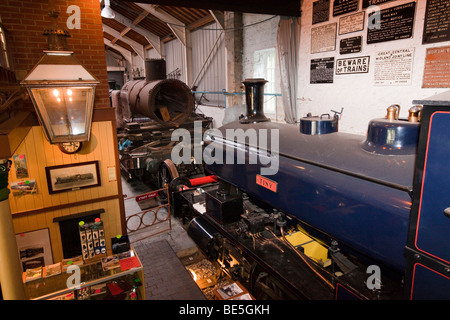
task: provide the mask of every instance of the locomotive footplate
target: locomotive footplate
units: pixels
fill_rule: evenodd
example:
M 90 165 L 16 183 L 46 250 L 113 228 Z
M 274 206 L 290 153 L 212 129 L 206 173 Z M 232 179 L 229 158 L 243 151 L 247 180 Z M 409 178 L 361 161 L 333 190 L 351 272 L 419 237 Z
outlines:
M 397 283 L 383 277 L 383 285 L 381 290 L 371 290 L 367 288 L 367 267 L 358 266 L 347 272 L 343 272 L 338 276 L 334 272 L 337 268 L 326 267 L 309 258 L 305 253 L 292 247 L 286 240 L 290 235 L 282 236 L 274 226 L 277 222 L 266 224 L 273 216 L 249 201 L 247 195 L 243 196 L 245 209 L 243 214 L 233 222 L 221 224 L 216 220 L 217 216 L 207 212 L 208 193 L 216 194 L 219 187 L 218 183 L 207 186 L 174 192 L 173 196 L 175 215 L 183 215 L 183 221 L 192 219 L 187 232 L 209 258 L 219 263 L 228 275 L 246 286 L 250 293 L 258 299 L 302 299 L 321 300 L 344 299 L 401 299 L 401 288 L 391 285 Z M 267 222 L 261 227 L 265 218 Z
M 276 290 L 282 290 L 284 294 L 280 297 L 284 299 L 292 298 L 314 300 L 329 300 L 334 298 L 334 289 L 323 281 L 321 277 L 327 278 L 327 276 L 323 271 L 316 267 L 311 268 L 301 261 L 295 252 L 290 248 L 274 234 L 267 229 L 251 238 L 246 239 L 233 232 L 227 232 L 222 229 L 222 234 L 233 244 L 239 248 L 251 259 L 256 262 L 259 268 L 252 276 L 253 280 L 250 286 L 254 291 L 259 289 L 263 290 L 269 288 L 274 291 L 277 291 L 272 287 L 277 286 Z M 258 283 L 257 279 L 265 276 L 266 272 L 271 278 L 268 283 Z M 328 277 L 327 281 L 331 283 L 331 278 Z

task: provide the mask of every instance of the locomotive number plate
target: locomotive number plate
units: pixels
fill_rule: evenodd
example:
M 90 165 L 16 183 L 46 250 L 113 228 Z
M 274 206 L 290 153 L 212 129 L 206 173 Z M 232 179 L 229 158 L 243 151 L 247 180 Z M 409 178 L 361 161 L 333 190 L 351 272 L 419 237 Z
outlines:
M 277 182 L 274 181 L 259 175 L 256 175 L 256 184 L 257 184 L 271 191 L 276 193 L 277 191 Z

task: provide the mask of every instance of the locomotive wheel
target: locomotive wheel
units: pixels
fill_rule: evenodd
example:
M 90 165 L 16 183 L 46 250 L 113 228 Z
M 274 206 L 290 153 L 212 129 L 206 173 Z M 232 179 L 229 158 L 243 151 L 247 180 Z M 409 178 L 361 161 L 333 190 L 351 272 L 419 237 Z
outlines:
M 285 300 L 296 299 L 286 290 L 283 287 L 279 282 L 266 272 L 260 267 L 255 264 L 252 271 L 250 282 L 252 295 L 254 296 L 256 300 Z
M 184 187 L 182 186 L 192 187 L 189 179 L 186 177 L 181 176 L 174 179 L 169 183 L 169 191 L 172 195 L 172 193 L 181 190 L 179 189 Z
M 158 188 L 162 189 L 163 188 L 167 188 L 172 180 L 178 177 L 179 177 L 179 175 L 175 165 L 174 164 L 170 159 L 167 159 L 163 161 L 165 162 L 161 162 L 159 166 L 158 173 Z M 167 200 L 167 191 L 160 191 L 160 196 L 162 200 Z

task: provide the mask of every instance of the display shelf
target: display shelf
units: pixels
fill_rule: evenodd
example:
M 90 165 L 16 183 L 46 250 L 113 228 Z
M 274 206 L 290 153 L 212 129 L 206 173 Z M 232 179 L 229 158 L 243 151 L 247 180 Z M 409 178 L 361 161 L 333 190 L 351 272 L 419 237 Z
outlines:
M 122 270 L 121 266 L 116 267 L 105 271 L 101 261 L 79 265 L 80 271 L 80 283 L 78 288 L 74 288 L 74 273 L 68 273 L 63 269 L 60 274 L 31 281 L 24 283 L 25 292 L 27 299 L 33 300 L 68 299 L 126 299 L 135 298 L 141 300 L 145 299 L 144 273 L 142 264 L 133 248 L 130 248 L 130 257 L 135 257 L 135 264 L 131 265 L 131 269 Z M 122 263 L 127 260 L 121 259 Z M 130 293 L 134 292 L 135 296 Z

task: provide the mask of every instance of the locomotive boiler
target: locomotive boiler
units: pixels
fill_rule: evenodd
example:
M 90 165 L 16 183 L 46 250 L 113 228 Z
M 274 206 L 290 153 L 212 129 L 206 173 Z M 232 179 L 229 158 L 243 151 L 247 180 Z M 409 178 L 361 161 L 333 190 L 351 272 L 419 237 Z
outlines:
M 203 173 L 202 164 L 187 164 L 175 165 L 169 158 L 174 144 L 171 140 L 171 134 L 175 128 L 184 128 L 192 132 L 194 128 L 194 121 L 201 122 L 204 130 L 211 126 L 213 120 L 195 112 L 193 94 L 190 88 L 183 82 L 179 80 L 166 78 L 166 65 L 164 59 L 146 59 L 145 64 L 145 78 L 129 81 L 119 90 L 112 91 L 111 96 L 112 104 L 116 111 L 116 125 L 118 129 L 120 164 L 123 175 L 128 179 L 139 178 L 151 182 L 156 181 L 157 187 L 162 188 L 174 178 L 180 176 L 189 176 Z
M 445 94 L 425 100 L 413 101 L 415 106 L 409 110 L 409 119 L 398 119 L 399 105 L 388 107 L 388 116 L 370 121 L 366 137 L 337 131 L 336 117 L 308 117 L 304 120 L 308 128 L 326 128 L 326 130 L 309 130 L 297 125 L 274 123 L 264 117 L 261 101 L 264 80 L 245 81 L 248 116 L 206 134 L 204 158 L 206 171 L 219 178 L 218 183 L 176 192 L 174 201 L 179 204 L 185 217 L 189 212 L 193 217 L 187 230 L 201 249 L 234 279 L 244 282 L 255 298 L 286 299 L 450 299 L 450 273 L 449 256 L 450 214 L 447 183 L 450 171 L 445 163 L 450 159 L 449 133 L 445 128 L 450 122 L 450 91 Z M 275 139 L 265 136 L 262 143 L 250 137 L 254 132 L 274 135 Z M 217 161 L 223 155 L 225 161 Z

